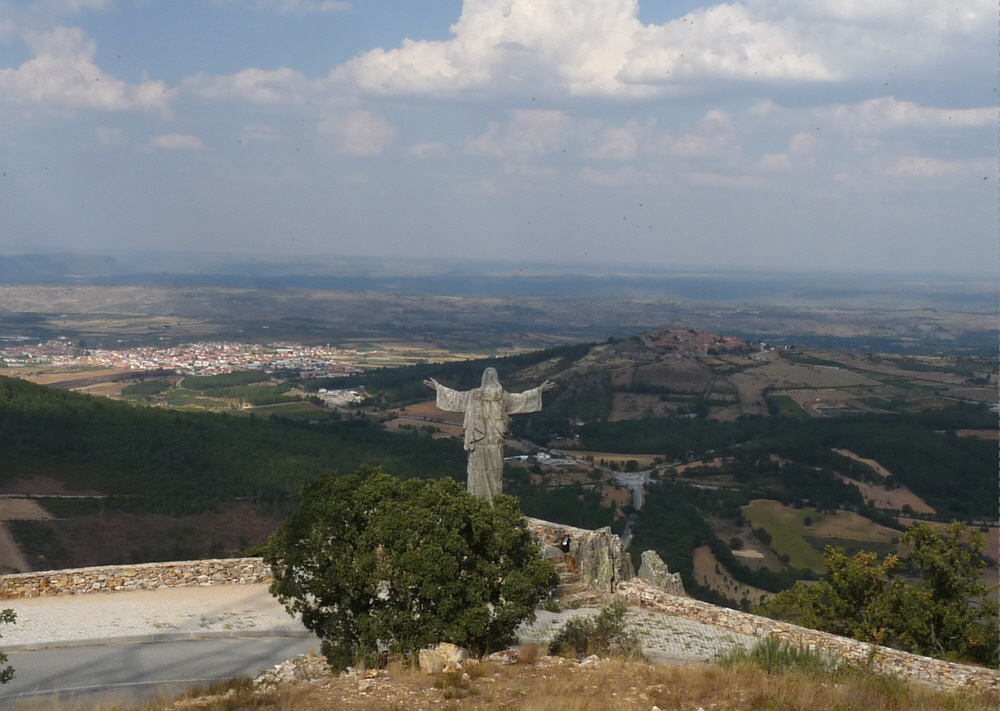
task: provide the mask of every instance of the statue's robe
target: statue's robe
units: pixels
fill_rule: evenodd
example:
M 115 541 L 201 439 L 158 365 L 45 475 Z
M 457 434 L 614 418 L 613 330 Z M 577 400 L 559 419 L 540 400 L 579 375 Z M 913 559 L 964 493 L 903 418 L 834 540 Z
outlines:
M 502 493 L 503 450 L 510 415 L 538 412 L 542 409 L 542 388 L 536 388 L 520 393 L 508 393 L 499 388 L 494 389 L 478 388 L 462 392 L 438 385 L 435 405 L 443 411 L 464 413 L 464 448 L 468 453 L 467 484 L 468 491 L 474 495 L 491 500 Z

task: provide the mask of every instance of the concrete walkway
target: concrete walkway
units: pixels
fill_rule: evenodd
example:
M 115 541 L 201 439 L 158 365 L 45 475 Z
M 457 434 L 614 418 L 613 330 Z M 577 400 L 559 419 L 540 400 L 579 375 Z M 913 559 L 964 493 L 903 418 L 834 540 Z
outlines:
M 256 584 L 162 589 L 0 601 L 0 608 L 13 608 L 17 614 L 17 624 L 0 626 L 0 649 L 9 651 L 64 646 L 219 637 L 282 636 L 311 636 L 309 632 L 268 593 L 266 584 Z M 716 653 L 736 645 L 750 646 L 755 639 L 712 626 L 655 612 L 633 609 L 627 619 L 642 636 L 645 652 L 654 661 L 683 660 L 708 660 Z M 518 634 L 522 642 L 547 643 L 564 622 L 574 616 L 595 614 L 593 607 L 555 613 L 538 611 L 536 623 L 522 627 Z

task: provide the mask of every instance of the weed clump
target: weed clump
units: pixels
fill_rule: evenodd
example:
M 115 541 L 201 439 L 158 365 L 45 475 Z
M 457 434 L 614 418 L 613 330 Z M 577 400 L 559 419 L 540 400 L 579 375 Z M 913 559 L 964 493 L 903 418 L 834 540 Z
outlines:
M 836 668 L 836 663 L 820 653 L 803 645 L 795 645 L 770 637 L 759 641 L 749 650 L 743 647 L 734 647 L 715 656 L 714 661 L 721 666 L 728 668 L 744 663 L 758 667 L 766 672 L 771 673 L 793 670 L 809 673 L 816 673 L 832 671 Z
M 639 634 L 628 626 L 625 619 L 628 608 L 622 600 L 614 600 L 600 610 L 598 614 L 592 617 L 580 617 L 569 620 L 556 634 L 549 646 L 549 653 L 553 655 L 584 657 L 591 655 L 616 658 L 634 661 L 645 661 L 641 646 L 641 640 Z

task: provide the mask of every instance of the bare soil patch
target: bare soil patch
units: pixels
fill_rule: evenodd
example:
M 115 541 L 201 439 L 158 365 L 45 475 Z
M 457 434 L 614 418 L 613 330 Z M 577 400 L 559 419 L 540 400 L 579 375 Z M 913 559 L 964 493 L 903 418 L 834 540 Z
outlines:
M 610 369 L 612 387 L 621 387 L 631 385 L 633 381 L 636 367 L 626 361 L 624 365 Z
M 14 477 L 0 482 L 0 494 L 16 494 L 32 496 L 60 496 L 64 495 L 77 496 L 103 496 L 103 492 L 87 489 L 74 490 L 67 488 L 64 483 L 47 476 L 37 476 L 28 478 Z
M 957 430 L 956 434 L 961 437 L 971 437 L 988 440 L 1000 440 L 1000 430 Z
M 46 511 L 35 501 L 31 499 L 13 498 L 0 498 L 0 522 L 14 520 L 49 520 L 54 518 Z
M 753 370 L 730 375 L 727 380 L 736 388 L 740 402 L 739 406 L 741 414 L 758 414 L 762 415 L 767 413 L 766 404 L 763 397 L 763 390 L 768 384 L 767 379 L 756 374 Z
M 675 403 L 666 402 L 661 399 L 659 395 L 649 394 L 640 394 L 621 392 L 614 392 L 612 408 L 608 418 L 609 421 L 617 421 L 661 417 L 669 417 L 677 412 L 679 405 Z
M 428 422 L 425 418 L 413 417 L 406 415 L 401 415 L 396 418 L 385 422 L 385 429 L 389 431 L 400 431 L 408 428 L 415 428 L 419 430 L 424 427 L 428 426 L 437 428 L 441 432 L 433 432 L 432 435 L 435 439 L 463 436 L 463 428 L 461 424 L 451 424 L 443 422 Z
M 856 398 L 850 391 L 831 389 L 811 389 L 809 390 L 793 390 L 781 391 L 780 394 L 789 396 L 806 412 L 810 415 L 816 417 L 821 416 L 818 407 L 834 405 L 847 405 Z
M 800 365 L 781 359 L 749 372 L 768 378 L 775 389 L 786 389 L 799 387 L 806 388 L 836 388 L 878 384 L 878 382 L 848 369 L 813 365 Z
M 855 513 L 846 511 L 838 511 L 833 514 L 819 514 L 813 513 L 813 525 L 804 528 L 807 535 L 818 538 L 829 538 L 890 544 L 902 534 L 898 531 L 877 524 Z
M 721 468 L 726 461 L 730 461 L 722 458 L 714 458 L 716 459 L 692 462 L 680 465 L 673 469 L 679 474 L 682 474 L 687 471 L 694 468 L 704 467 Z
M 234 505 L 216 513 L 176 517 L 160 514 L 135 514 L 110 512 L 73 518 L 39 522 L 51 535 L 46 534 L 48 568 L 80 567 L 164 560 L 180 560 L 215 557 L 226 552 L 265 543 L 268 536 L 281 522 L 281 518 L 262 514 L 249 505 Z M 25 552 L 30 553 L 30 546 L 24 545 Z
M 997 404 L 998 399 L 998 393 L 996 388 L 984 387 L 958 387 L 956 388 L 950 388 L 943 393 L 945 396 L 978 402 Z
M 661 458 L 661 455 L 651 454 L 627 454 L 585 450 L 575 450 L 571 452 L 572 456 L 578 459 L 584 459 L 589 456 L 593 458 L 594 462 L 599 463 L 603 458 L 608 465 L 612 462 L 618 462 L 624 470 L 625 463 L 629 460 L 635 460 L 638 464 L 640 469 L 647 469 L 653 467 L 655 459 Z
M 904 369 L 889 361 L 880 361 L 874 362 L 855 356 L 841 354 L 833 359 L 845 360 L 850 359 L 852 367 L 862 370 L 899 377 L 905 379 L 955 385 L 962 385 L 965 381 L 965 377 L 957 374 L 938 371 L 917 371 Z M 822 357 L 828 357 L 828 353 L 823 352 Z
M 632 493 L 630 489 L 624 487 L 608 486 L 604 486 L 601 490 L 601 505 L 605 507 L 609 507 L 613 501 L 616 505 L 616 519 L 623 518 L 623 507 L 632 503 Z
M 1000 559 L 1000 528 L 996 527 L 990 527 L 989 533 L 983 533 L 986 537 L 986 543 L 985 554 L 989 556 L 995 560 Z M 906 517 L 899 517 L 899 522 L 907 526 L 910 526 L 916 523 L 927 525 L 943 532 L 947 524 L 939 522 L 927 521 Z M 967 529 L 966 537 L 969 535 Z
M 900 484 L 894 489 L 887 489 L 886 487 L 853 480 L 837 473 L 839 479 L 855 486 L 859 489 L 866 500 L 874 500 L 876 508 L 892 510 L 902 510 L 904 505 L 908 505 L 913 512 L 933 514 L 937 512 L 905 486 Z M 875 460 L 863 458 L 848 450 L 835 448 L 833 451 L 869 466 L 879 474 L 886 477 L 892 477 L 892 474 Z
M 707 586 L 722 593 L 733 600 L 738 601 L 745 597 L 753 604 L 759 604 L 761 597 L 771 595 L 767 591 L 743 584 L 735 580 L 721 564 L 716 559 L 708 546 L 702 546 L 694 550 L 694 577 L 699 584 Z
M 47 385 L 53 385 L 61 383 L 70 382 L 86 379 L 127 374 L 132 372 L 126 369 L 106 369 L 81 372 L 68 370 L 60 372 L 47 372 L 40 374 L 34 374 L 29 377 L 25 377 L 25 379 L 38 384 Z
M 111 383 L 101 383 L 73 389 L 77 392 L 114 399 L 120 398 L 122 389 L 129 384 L 126 382 L 113 382 Z
M 437 408 L 434 400 L 428 401 L 407 406 L 402 410 L 396 412 L 401 416 L 436 421 L 461 425 L 464 418 L 462 413 L 454 413 L 443 411 Z
M 905 486 L 901 485 L 895 489 L 889 489 L 885 487 L 865 482 L 856 481 L 838 473 L 834 473 L 838 479 L 859 489 L 866 501 L 873 501 L 875 508 L 896 511 L 902 511 L 904 505 L 908 505 L 913 512 L 934 514 L 935 510 Z
M 692 358 L 668 358 L 661 362 L 638 367 L 635 372 L 634 382 L 660 387 L 665 387 L 675 391 L 690 393 L 699 393 L 704 391 L 711 381 L 713 376 L 712 371 Z

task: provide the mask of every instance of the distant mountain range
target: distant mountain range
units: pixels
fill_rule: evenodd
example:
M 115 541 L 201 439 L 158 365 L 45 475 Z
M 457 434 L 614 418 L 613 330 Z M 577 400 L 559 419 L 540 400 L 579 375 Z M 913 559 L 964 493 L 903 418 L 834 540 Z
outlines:
M 0 283 L 21 285 L 42 284 L 75 284 L 105 286 L 139 285 L 281 289 L 305 289 L 425 294 L 439 296 L 514 296 L 615 298 L 741 304 L 790 304 L 852 308 L 931 309 L 963 312 L 996 313 L 1000 291 L 992 279 L 955 276 L 861 274 L 857 273 L 783 273 L 618 269 L 599 270 L 589 265 L 523 265 L 499 263 L 428 263 L 364 259 L 300 261 L 272 261 L 229 255 L 207 255 L 142 252 L 116 256 L 63 253 L 0 255 Z

